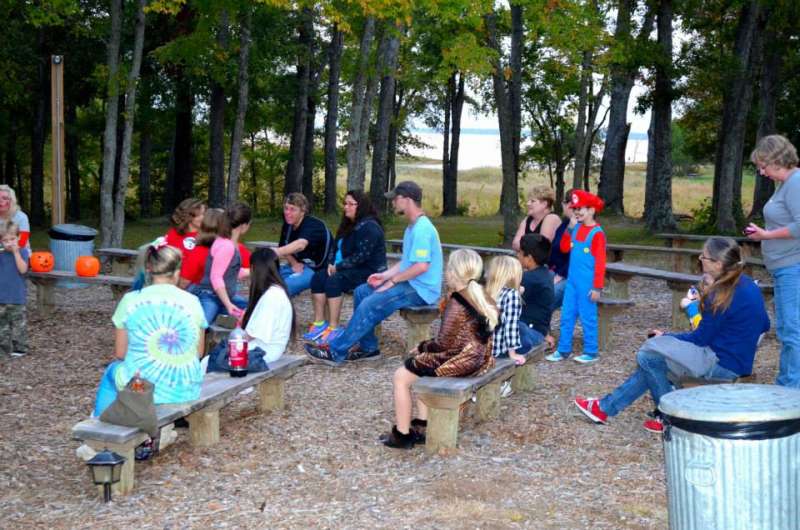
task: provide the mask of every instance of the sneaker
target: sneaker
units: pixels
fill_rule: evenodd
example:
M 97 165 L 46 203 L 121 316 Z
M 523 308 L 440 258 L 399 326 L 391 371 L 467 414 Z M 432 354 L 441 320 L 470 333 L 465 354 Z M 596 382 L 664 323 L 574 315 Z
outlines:
M 502 398 L 506 398 L 512 395 L 513 391 L 512 386 L 510 381 L 506 381 L 502 383 L 500 391 L 500 397 Z
M 315 342 L 318 344 L 328 344 L 343 334 L 344 330 L 342 327 L 332 328 L 329 326 L 325 331 Z
M 581 355 L 574 358 L 574 361 L 583 364 L 590 364 L 598 361 L 599 357 L 595 354 L 589 354 L 585 353 Z
M 649 419 L 644 422 L 643 426 L 646 430 L 657 434 L 661 434 L 664 428 L 662 420 L 659 418 L 655 418 L 653 419 Z
M 353 347 L 348 351 L 348 355 L 345 361 L 352 362 L 367 361 L 374 360 L 378 360 L 381 358 L 381 354 L 380 350 L 370 351 L 364 351 L 357 347 Z
M 318 325 L 311 324 L 308 332 L 303 335 L 303 339 L 309 341 L 314 341 L 318 339 L 325 333 L 329 326 L 328 321 L 323 321 L 322 324 Z
M 549 355 L 545 356 L 545 360 L 552 362 L 558 362 L 567 359 L 569 356 L 569 354 L 563 354 L 557 350 L 555 351 Z
M 328 346 L 329 345 L 321 345 L 305 344 L 305 348 L 307 356 L 314 363 L 325 364 L 329 366 L 339 367 L 341 363 L 334 360 Z
M 605 412 L 603 412 L 599 405 L 599 399 L 595 398 L 586 398 L 579 396 L 574 399 L 574 404 L 578 409 L 595 423 L 606 424 L 608 416 Z
M 10 353 L 10 355 L 13 357 L 21 357 L 26 355 L 26 352 L 20 351 L 15 351 Z
M 422 443 L 423 439 L 416 431 L 411 428 L 407 434 L 400 433 L 394 425 L 390 434 L 379 437 L 379 439 L 384 445 L 388 447 L 408 450 L 413 448 L 415 444 Z

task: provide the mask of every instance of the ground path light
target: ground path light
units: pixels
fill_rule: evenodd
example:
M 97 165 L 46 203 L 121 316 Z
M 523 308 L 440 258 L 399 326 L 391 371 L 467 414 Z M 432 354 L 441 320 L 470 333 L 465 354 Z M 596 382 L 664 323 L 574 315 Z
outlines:
M 90 460 L 87 463 L 91 471 L 94 484 L 103 486 L 104 496 L 104 502 L 109 502 L 111 499 L 111 489 L 112 485 L 120 481 L 122 467 L 126 460 L 125 458 L 107 449 L 98 453 Z

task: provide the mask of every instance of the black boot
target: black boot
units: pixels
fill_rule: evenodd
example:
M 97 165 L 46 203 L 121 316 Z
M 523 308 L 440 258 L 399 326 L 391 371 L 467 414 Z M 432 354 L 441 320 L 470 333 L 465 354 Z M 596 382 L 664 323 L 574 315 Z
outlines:
M 425 443 L 426 438 L 427 420 L 417 419 L 419 418 L 414 418 L 411 422 L 409 431 L 417 435 L 416 443 Z
M 417 442 L 418 438 L 418 434 L 414 430 L 409 430 L 409 433 L 406 434 L 400 433 L 394 425 L 390 434 L 385 437 L 381 437 L 381 441 L 388 447 L 404 449 L 412 449 Z

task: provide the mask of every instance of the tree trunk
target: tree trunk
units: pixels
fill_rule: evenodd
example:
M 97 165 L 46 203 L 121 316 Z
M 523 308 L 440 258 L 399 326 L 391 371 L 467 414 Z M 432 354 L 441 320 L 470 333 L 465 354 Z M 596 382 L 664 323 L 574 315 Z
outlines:
M 140 211 L 140 217 L 147 218 L 152 216 L 151 169 L 152 147 L 152 139 L 150 129 L 146 127 L 140 131 L 139 160 L 139 189 Z
M 762 7 L 760 0 L 752 0 L 742 6 L 739 18 L 734 48 L 734 62 L 727 81 L 722 84 L 724 88 L 722 118 L 718 135 L 715 160 L 714 191 L 712 202 L 716 229 L 721 233 L 732 233 L 736 231 L 737 219 L 741 219 L 741 171 L 747 120 L 753 93 L 752 84 L 755 50 L 759 36 L 757 29 Z
M 372 44 L 375 36 L 375 18 L 371 16 L 365 20 L 360 46 L 358 67 L 353 85 L 352 94 L 351 120 L 349 131 L 347 149 L 347 190 L 364 190 L 364 182 L 361 178 L 362 166 L 359 160 L 361 149 L 361 144 L 367 140 L 362 137 L 362 115 L 365 111 L 369 112 L 369 108 L 366 104 L 368 89 L 365 93 L 365 87 L 369 78 L 369 67 Z
M 313 183 L 315 164 L 314 151 L 315 119 L 317 104 L 317 96 L 320 73 L 317 68 L 312 74 L 312 78 L 310 82 L 308 104 L 308 112 L 306 124 L 304 148 L 304 155 L 302 185 L 303 192 L 309 200 L 310 208 L 314 208 L 315 200 L 314 196 Z
M 390 129 L 389 138 L 388 164 L 389 178 L 388 189 L 393 189 L 396 184 L 396 159 L 398 138 L 402 112 L 405 99 L 405 86 L 398 80 L 395 87 L 395 100 L 393 110 L 393 117 Z
M 225 117 L 226 97 L 224 83 L 212 78 L 211 83 L 209 118 L 209 150 L 208 203 L 210 207 L 218 208 L 223 206 L 225 201 L 225 177 L 224 173 L 225 161 Z M 219 25 L 217 29 L 215 53 L 223 54 L 227 52 L 229 37 L 229 17 L 227 9 L 221 9 Z
M 327 108 L 324 136 L 325 180 L 324 211 L 328 214 L 335 214 L 337 210 L 337 174 L 338 170 L 337 157 L 337 143 L 341 64 L 344 40 L 344 34 L 335 23 L 331 30 L 331 40 L 328 52 L 329 71 L 328 75 Z
M 4 168 L 4 182 L 13 187 L 15 187 L 14 177 L 16 173 L 17 160 L 16 145 L 18 132 L 15 123 L 16 117 L 12 114 L 8 137 L 6 137 Z M 19 190 L 14 190 L 17 192 L 19 201 Z
M 578 110 L 578 117 L 575 132 L 575 147 L 574 145 L 575 156 L 573 176 L 573 188 L 579 188 L 583 187 L 582 181 L 585 162 L 584 158 L 586 137 L 587 110 L 589 95 L 589 87 L 592 75 L 592 52 L 589 50 L 584 50 L 582 55 Z
M 251 43 L 252 10 L 247 5 L 243 12 L 240 27 L 240 44 L 238 68 L 238 94 L 237 109 L 231 141 L 231 148 L 226 203 L 229 204 L 238 200 L 239 194 L 241 155 L 245 122 L 249 101 L 249 58 Z M 255 202 L 252 208 L 255 212 Z
M 66 166 L 68 174 L 68 215 L 71 220 L 79 220 L 81 215 L 80 200 L 81 195 L 80 190 L 81 186 L 80 181 L 79 154 L 79 138 L 77 132 L 77 112 L 76 105 L 72 104 L 66 105 L 65 128 L 65 146 Z
M 515 130 L 514 104 L 514 94 L 519 94 L 519 87 L 513 87 L 513 80 L 517 78 L 515 73 L 511 74 L 512 85 L 507 88 L 503 69 L 500 59 L 502 51 L 497 35 L 496 14 L 492 13 L 485 18 L 488 44 L 498 55 L 493 61 L 492 84 L 500 132 L 503 181 L 502 183 L 500 211 L 503 216 L 504 234 L 504 244 L 509 244 L 516 230 L 518 211 L 518 190 L 517 186 L 518 152 L 515 152 L 515 144 L 518 150 L 519 129 Z M 521 54 L 522 42 L 522 29 L 515 27 L 512 31 L 512 41 L 511 45 L 512 55 L 512 68 L 516 61 L 515 54 Z M 522 24 L 521 7 L 512 5 L 512 24 L 518 26 Z
M 443 189 L 443 215 L 458 215 L 457 183 L 458 179 L 458 161 L 460 145 L 461 120 L 465 95 L 464 87 L 465 77 L 463 73 L 454 73 L 448 83 L 448 88 L 451 122 L 451 129 L 449 137 L 450 145 L 448 150 L 449 156 L 445 163 Z M 456 84 L 456 75 L 458 75 L 458 81 Z
M 631 91 L 640 65 L 627 61 L 611 64 L 611 94 L 609 106 L 609 118 L 599 180 L 598 193 L 605 203 L 605 210 L 620 215 L 624 215 L 624 191 L 625 155 L 630 128 L 630 124 L 627 120 L 628 107 Z M 619 0 L 616 26 L 614 39 L 616 43 L 630 42 L 631 22 L 631 15 L 636 5 L 634 0 Z M 637 46 L 647 40 L 652 30 L 654 18 L 654 9 L 648 8 L 637 38 Z
M 765 136 L 777 133 L 776 112 L 780 88 L 781 74 L 783 63 L 784 46 L 777 46 L 773 39 L 772 45 L 761 45 L 763 56 L 759 87 L 760 110 L 756 142 Z M 750 219 L 763 217 L 763 208 L 776 189 L 773 181 L 756 173 L 752 208 L 749 215 Z M 786 38 L 782 34 L 776 40 Z
M 457 74 L 453 73 L 448 79 L 445 91 L 444 112 L 444 119 L 442 161 L 442 171 L 443 215 L 449 215 L 447 205 L 450 188 L 448 183 L 449 173 L 450 147 L 451 120 L 452 110 L 452 100 L 454 96 L 455 88 L 454 76 Z
M 47 54 L 45 48 L 45 29 L 41 28 L 37 34 L 37 51 L 39 55 L 37 63 L 37 86 L 36 103 L 31 141 L 31 152 L 30 201 L 30 220 L 35 225 L 42 225 L 44 221 L 44 153 L 46 138 L 46 124 L 48 120 L 50 104 L 50 89 Z
M 659 0 L 657 13 L 658 43 L 660 58 L 655 65 L 655 86 L 650 127 L 648 131 L 649 140 L 644 213 L 646 225 L 650 231 L 661 231 L 675 228 L 675 224 L 672 209 L 671 179 L 672 175 L 671 148 L 671 105 L 673 97 L 672 82 L 672 0 Z
M 386 205 L 386 200 L 384 194 L 388 190 L 389 174 L 388 157 L 389 137 L 390 129 L 394 114 L 396 73 L 400 44 L 400 34 L 402 30 L 398 25 L 387 29 L 387 33 L 384 37 L 386 42 L 383 55 L 379 59 L 379 75 L 381 75 L 381 84 L 373 154 L 370 188 L 370 194 L 372 202 L 379 212 L 384 212 Z
M 101 247 L 107 247 L 111 246 L 113 224 L 114 220 L 113 195 L 117 148 L 117 124 L 119 112 L 119 88 L 118 77 L 122 18 L 122 0 L 111 0 L 111 30 L 107 51 L 107 65 L 108 73 L 105 127 L 103 145 L 103 166 L 100 191 L 100 223 Z
M 258 211 L 258 191 L 256 155 L 256 136 L 254 132 L 250 134 L 251 154 L 251 160 L 249 164 L 251 181 L 251 206 L 254 213 Z
M 286 167 L 284 193 L 302 192 L 303 161 L 305 150 L 305 145 L 308 111 L 309 90 L 311 71 L 311 49 L 313 45 L 313 25 L 312 10 L 308 8 L 302 8 L 298 39 L 299 51 L 297 70 L 297 81 L 293 128 L 291 137 L 289 159 Z
M 192 144 L 193 126 L 193 112 L 194 100 L 191 83 L 181 67 L 177 73 L 175 83 L 176 98 L 175 119 L 175 128 L 171 153 L 170 166 L 172 184 L 166 187 L 167 199 L 164 204 L 166 212 L 171 213 L 183 199 L 191 197 L 193 193 L 193 148 Z

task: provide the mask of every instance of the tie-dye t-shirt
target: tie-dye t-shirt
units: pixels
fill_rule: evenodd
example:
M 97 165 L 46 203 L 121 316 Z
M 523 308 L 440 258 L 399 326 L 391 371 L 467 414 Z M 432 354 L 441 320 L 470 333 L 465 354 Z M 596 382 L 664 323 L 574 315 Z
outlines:
M 124 360 L 115 375 L 117 387 L 122 389 L 138 370 L 142 378 L 154 384 L 154 400 L 155 404 L 178 403 L 194 400 L 199 397 L 203 376 L 198 356 L 198 346 L 202 330 L 208 327 L 200 302 L 194 295 L 169 284 L 157 284 L 126 294 L 119 303 L 112 318 L 115 327 L 127 330 L 128 346 Z

